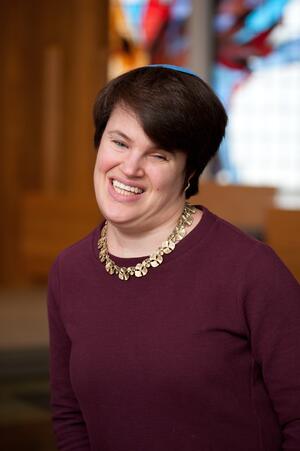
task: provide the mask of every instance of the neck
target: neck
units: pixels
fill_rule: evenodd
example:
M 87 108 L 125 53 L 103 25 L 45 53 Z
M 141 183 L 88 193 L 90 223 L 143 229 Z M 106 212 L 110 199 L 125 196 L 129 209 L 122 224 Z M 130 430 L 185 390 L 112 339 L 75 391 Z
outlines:
M 151 227 L 147 230 L 134 230 L 131 228 L 118 227 L 118 225 L 108 222 L 107 235 L 107 242 L 108 250 L 112 255 L 125 258 L 129 258 L 142 257 L 150 255 L 161 245 L 161 243 L 167 239 L 174 229 L 183 210 L 183 206 L 181 206 L 161 224 L 155 227 Z

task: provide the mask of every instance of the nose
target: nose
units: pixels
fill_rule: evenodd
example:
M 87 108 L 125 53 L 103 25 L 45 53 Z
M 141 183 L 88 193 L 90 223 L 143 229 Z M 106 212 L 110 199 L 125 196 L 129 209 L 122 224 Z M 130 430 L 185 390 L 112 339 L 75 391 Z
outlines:
M 123 173 L 128 177 L 142 177 L 144 174 L 143 162 L 142 157 L 138 152 L 133 152 L 127 152 L 126 156 L 120 166 Z

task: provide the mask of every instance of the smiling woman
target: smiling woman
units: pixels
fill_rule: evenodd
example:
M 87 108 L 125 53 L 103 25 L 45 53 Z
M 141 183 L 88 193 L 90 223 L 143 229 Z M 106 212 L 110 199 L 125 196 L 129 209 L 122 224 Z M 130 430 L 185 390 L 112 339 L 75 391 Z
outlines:
M 96 159 L 94 181 L 97 202 L 105 218 L 87 237 L 62 252 L 55 261 L 50 274 L 48 300 L 51 366 L 51 399 L 54 427 L 58 448 L 64 451 L 254 451 L 300 450 L 300 352 L 299 345 L 300 315 L 299 286 L 283 264 L 269 247 L 247 236 L 203 207 L 189 205 L 186 200 L 197 192 L 199 176 L 218 148 L 224 134 L 227 118 L 223 106 L 209 87 L 195 74 L 182 68 L 166 66 L 147 66 L 130 71 L 111 81 L 97 96 L 94 110 Z

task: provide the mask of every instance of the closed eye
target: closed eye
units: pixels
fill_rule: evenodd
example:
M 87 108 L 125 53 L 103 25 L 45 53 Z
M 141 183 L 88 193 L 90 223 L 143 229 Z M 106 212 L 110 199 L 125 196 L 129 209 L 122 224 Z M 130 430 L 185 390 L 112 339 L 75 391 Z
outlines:
M 160 159 L 163 161 L 167 161 L 167 159 L 164 155 L 160 154 L 155 154 L 151 155 L 155 158 Z

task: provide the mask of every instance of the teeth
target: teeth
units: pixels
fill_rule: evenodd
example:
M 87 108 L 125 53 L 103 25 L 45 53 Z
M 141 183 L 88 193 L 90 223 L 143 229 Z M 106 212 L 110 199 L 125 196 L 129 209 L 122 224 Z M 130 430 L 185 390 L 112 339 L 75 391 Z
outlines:
M 142 189 L 124 184 L 114 179 L 112 183 L 116 191 L 121 194 L 126 194 L 124 195 L 131 193 L 140 194 L 144 191 Z

